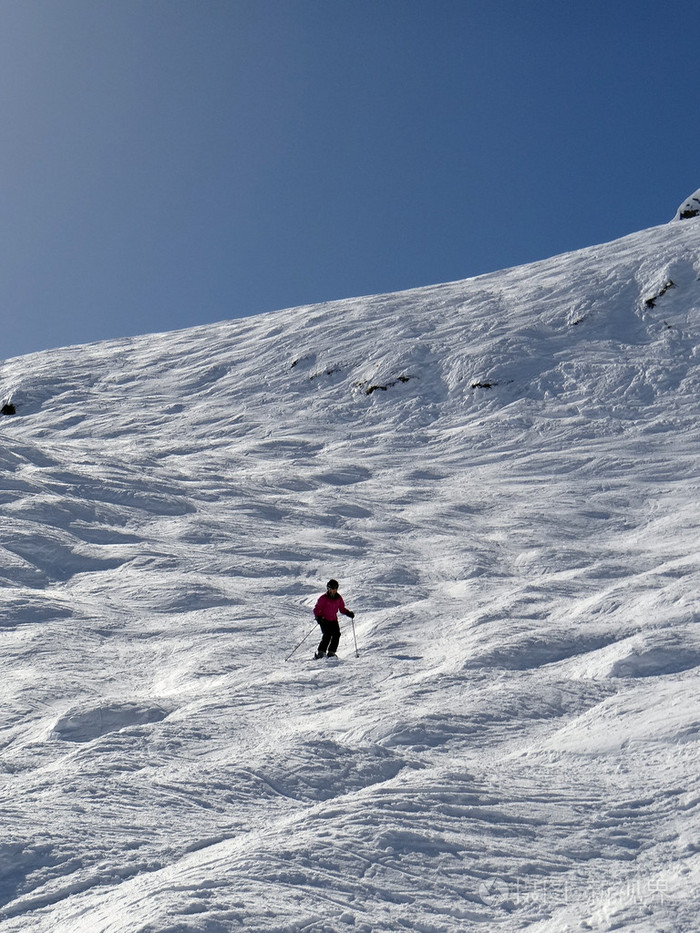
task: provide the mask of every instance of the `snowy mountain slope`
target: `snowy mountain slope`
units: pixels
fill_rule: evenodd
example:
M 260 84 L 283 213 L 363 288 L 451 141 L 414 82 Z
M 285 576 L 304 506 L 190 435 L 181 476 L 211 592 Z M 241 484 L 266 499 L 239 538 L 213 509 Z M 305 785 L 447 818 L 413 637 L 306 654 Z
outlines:
M 700 301 L 700 221 L 690 219 L 540 263 L 458 283 L 289 311 L 214 326 L 28 356 L 1 365 L 0 390 L 18 413 L 2 420 L 2 803 L 5 833 L 0 848 L 0 932 L 109 933 L 216 931 L 575 930 L 686 931 L 698 928 L 698 593 L 700 589 L 698 420 Z M 310 608 L 332 575 L 355 612 L 359 657 L 346 619 L 338 664 L 310 662 L 317 636 Z
M 683 202 L 679 207 L 673 220 L 683 220 L 697 217 L 700 213 L 700 188 L 697 191 Z

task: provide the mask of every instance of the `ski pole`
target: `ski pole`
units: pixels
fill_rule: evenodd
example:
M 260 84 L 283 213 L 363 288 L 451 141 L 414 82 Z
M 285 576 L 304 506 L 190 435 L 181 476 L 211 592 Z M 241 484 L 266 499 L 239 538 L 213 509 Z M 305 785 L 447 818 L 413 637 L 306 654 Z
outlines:
M 359 658 L 359 653 L 357 643 L 356 633 L 355 630 L 354 618 L 355 617 L 351 618 L 353 634 L 355 646 L 355 656 Z
M 313 627 L 296 646 L 291 652 L 285 659 L 285 661 L 288 661 L 298 649 L 307 639 L 314 629 Z

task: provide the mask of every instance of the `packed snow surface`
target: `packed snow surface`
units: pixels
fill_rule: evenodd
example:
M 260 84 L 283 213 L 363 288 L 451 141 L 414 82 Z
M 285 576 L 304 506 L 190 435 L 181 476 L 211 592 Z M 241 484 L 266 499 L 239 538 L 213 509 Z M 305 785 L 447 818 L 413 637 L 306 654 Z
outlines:
M 35 354 L 0 365 L 0 399 L 17 412 L 1 420 L 2 838 L 0 842 L 0 933 L 292 933 L 633 931 L 647 933 L 697 930 L 700 911 L 700 629 L 699 400 L 700 220 L 690 219 L 551 260 L 457 283 L 282 312 L 179 332 Z M 344 619 L 339 661 L 311 661 L 319 635 L 311 610 L 329 577 L 336 577 L 356 624 Z

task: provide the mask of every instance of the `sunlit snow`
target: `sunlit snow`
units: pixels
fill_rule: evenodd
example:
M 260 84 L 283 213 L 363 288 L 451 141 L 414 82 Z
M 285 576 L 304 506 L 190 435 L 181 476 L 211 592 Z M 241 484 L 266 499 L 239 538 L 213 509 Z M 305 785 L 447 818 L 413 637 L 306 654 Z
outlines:
M 700 220 L 690 218 L 584 251 L 462 282 L 287 311 L 190 330 L 36 354 L 0 365 L 0 399 L 17 413 L 1 418 L 2 732 L 2 838 L 0 842 L 0 933 L 286 933 L 495 931 L 673 933 L 696 930 L 700 909 L 699 732 L 700 454 Z M 319 635 L 311 610 L 331 576 L 356 616 L 357 658 L 349 619 L 344 619 L 338 663 L 311 660 Z

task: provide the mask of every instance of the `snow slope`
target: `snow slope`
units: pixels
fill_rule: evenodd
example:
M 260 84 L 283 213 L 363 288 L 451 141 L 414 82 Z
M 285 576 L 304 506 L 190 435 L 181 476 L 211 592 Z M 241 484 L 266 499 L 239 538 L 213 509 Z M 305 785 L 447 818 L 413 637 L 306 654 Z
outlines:
M 700 219 L 654 228 L 613 243 L 463 282 L 288 311 L 180 332 L 47 352 L 8 361 L 0 367 L 0 394 L 18 413 L 1 421 L 2 838 L 0 842 L 0 933 L 160 933 L 396 931 L 689 931 L 698 929 L 700 588 L 699 449 Z M 338 663 L 310 661 L 318 635 L 310 609 L 332 575 L 355 613 L 359 658 L 346 619 Z

